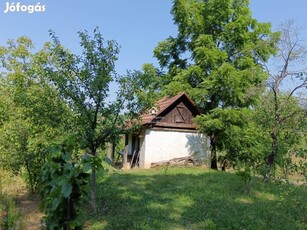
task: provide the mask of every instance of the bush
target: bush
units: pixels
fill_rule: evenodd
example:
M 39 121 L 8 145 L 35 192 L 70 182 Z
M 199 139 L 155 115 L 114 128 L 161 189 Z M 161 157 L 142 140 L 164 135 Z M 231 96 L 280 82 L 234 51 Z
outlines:
M 47 229 L 81 229 L 83 224 L 84 216 L 81 209 L 82 204 L 86 197 L 91 166 L 92 157 L 88 155 L 84 155 L 73 160 L 71 153 L 74 148 L 64 144 L 61 148 L 53 148 L 50 153 L 51 157 L 46 163 L 43 168 L 42 183 L 42 187 L 40 192 L 42 200 L 41 203 L 41 207 L 46 215 L 44 221 Z

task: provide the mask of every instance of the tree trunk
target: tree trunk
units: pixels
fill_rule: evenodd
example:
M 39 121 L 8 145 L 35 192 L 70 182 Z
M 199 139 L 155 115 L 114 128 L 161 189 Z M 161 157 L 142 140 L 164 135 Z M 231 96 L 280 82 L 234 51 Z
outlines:
M 90 178 L 90 199 L 91 207 L 93 212 L 96 213 L 96 172 L 95 165 L 92 165 L 92 172 Z M 92 156 L 96 156 L 96 149 L 94 148 L 92 148 L 91 153 Z
M 90 196 L 91 200 L 90 201 L 92 210 L 95 214 L 96 210 L 96 172 L 95 167 L 92 167 L 92 171 L 90 179 Z
M 278 151 L 278 147 L 279 145 L 277 137 L 277 133 L 276 132 L 272 132 L 271 134 L 272 144 L 272 150 L 267 159 L 267 165 L 271 166 L 275 163 L 275 159 L 277 155 Z
M 72 208 L 72 203 L 70 197 L 69 197 L 65 200 L 67 200 L 67 218 L 66 218 L 68 222 L 66 223 L 65 224 L 65 230 L 71 230 L 70 225 L 70 224 L 72 220 L 71 216 Z
M 225 158 L 221 164 L 221 168 L 223 172 L 224 171 L 225 173 L 227 165 L 227 160 L 226 162 Z
M 29 176 L 30 188 L 32 195 L 34 192 L 34 183 L 32 175 L 30 168 L 30 166 L 29 162 L 27 158 L 27 156 L 28 158 L 27 153 L 24 153 L 25 158 L 24 161 L 25 159 L 25 164 L 28 175 Z
M 217 155 L 216 146 L 214 134 L 213 133 L 210 137 L 210 141 L 211 155 L 211 169 L 213 169 L 218 170 L 217 163 Z
M 278 153 L 278 141 L 276 132 L 272 132 L 271 134 L 272 144 L 272 149 L 271 153 L 267 156 L 266 163 L 266 164 L 268 167 L 264 180 L 267 181 L 271 180 L 274 174 L 273 166 L 275 162 L 275 159 Z

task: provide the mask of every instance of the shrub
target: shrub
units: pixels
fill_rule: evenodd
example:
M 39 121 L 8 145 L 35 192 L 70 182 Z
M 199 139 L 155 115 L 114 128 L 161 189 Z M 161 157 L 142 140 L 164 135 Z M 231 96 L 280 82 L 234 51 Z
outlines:
M 46 215 L 44 221 L 47 229 L 81 229 L 83 224 L 84 216 L 81 209 L 83 201 L 86 200 L 86 197 L 90 172 L 91 172 L 93 157 L 88 155 L 84 155 L 75 159 L 72 158 L 72 154 L 73 147 L 68 145 L 64 145 L 60 147 L 53 148 L 50 154 L 51 158 L 46 163 L 43 168 L 42 183 L 42 187 L 40 192 L 42 200 L 41 207 Z

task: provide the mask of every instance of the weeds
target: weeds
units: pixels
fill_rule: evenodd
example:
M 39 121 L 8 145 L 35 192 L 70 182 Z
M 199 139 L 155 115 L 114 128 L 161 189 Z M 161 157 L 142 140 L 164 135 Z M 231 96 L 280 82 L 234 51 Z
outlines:
M 22 219 L 21 215 L 16 208 L 14 200 L 5 193 L 3 191 L 2 187 L 3 187 L 2 183 L 2 178 L 7 178 L 1 174 L 3 174 L 2 170 L 0 173 L 0 229 L 5 230 L 10 230 L 12 229 L 17 230 L 22 229 Z
M 22 229 L 22 220 L 21 215 L 18 211 L 15 206 L 15 202 L 10 198 L 6 195 L 1 194 L 0 197 L 0 223 L 1 229 L 6 230 L 14 229 L 19 230 L 17 229 Z

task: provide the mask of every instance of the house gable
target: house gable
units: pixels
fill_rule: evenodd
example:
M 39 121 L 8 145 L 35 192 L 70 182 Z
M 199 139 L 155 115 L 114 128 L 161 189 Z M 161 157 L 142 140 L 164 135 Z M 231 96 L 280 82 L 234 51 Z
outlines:
M 167 114 L 161 119 L 161 122 L 172 123 L 179 124 L 177 123 L 192 124 L 192 113 L 182 102 L 179 104 L 174 108 Z
M 156 103 L 157 113 L 153 115 L 154 114 L 144 114 L 142 117 L 143 125 L 154 127 L 159 127 L 181 129 L 190 129 L 195 130 L 196 126 L 193 122 L 193 118 L 200 114 L 193 101 L 184 93 L 180 93 L 173 97 L 167 97 L 160 100 Z

